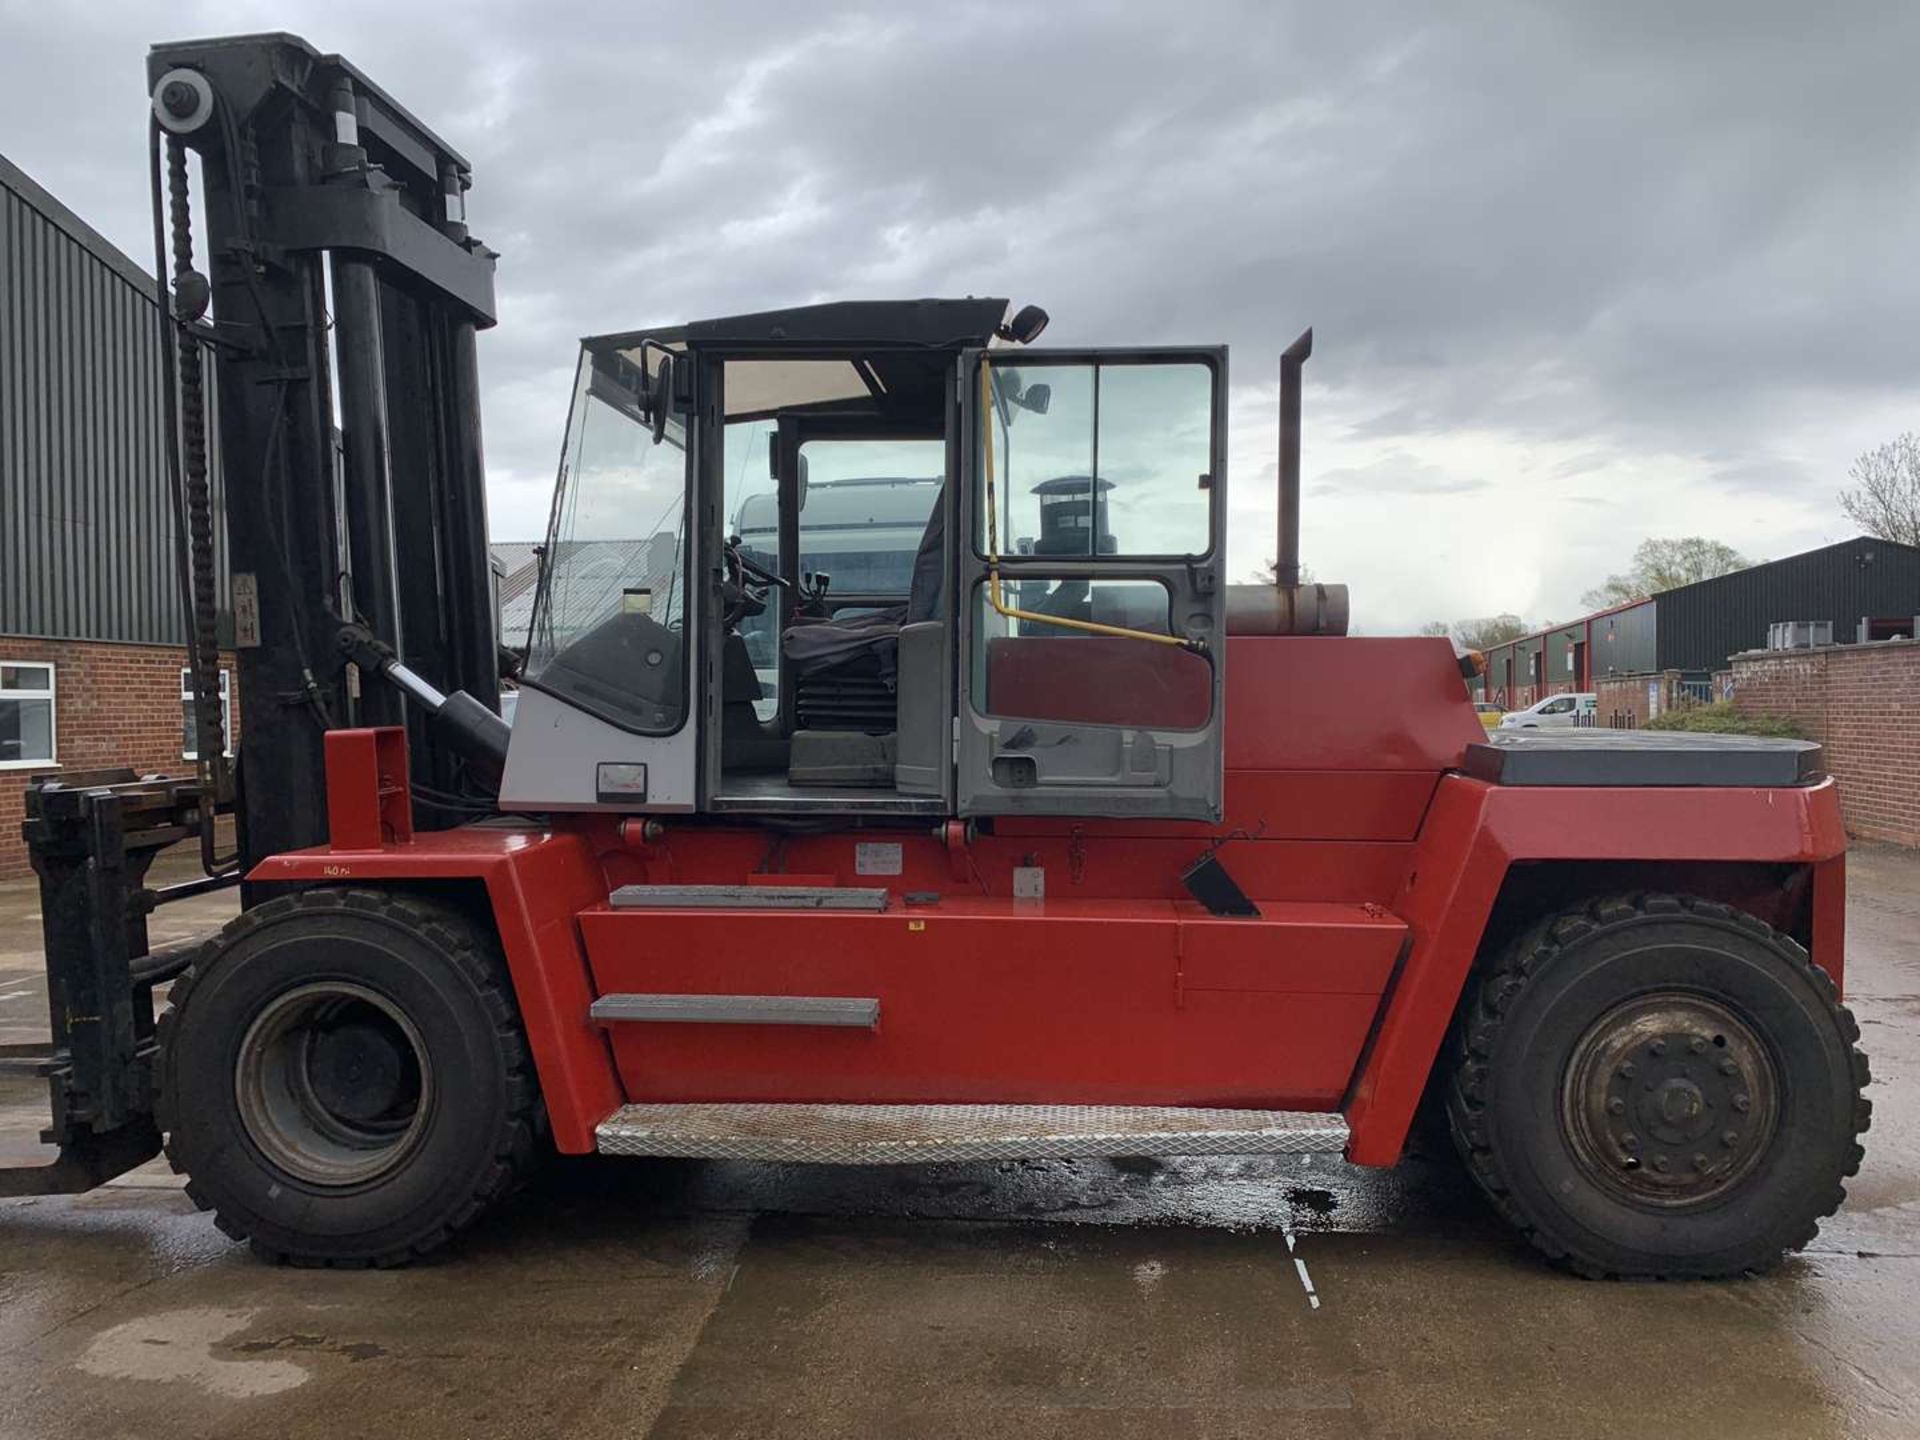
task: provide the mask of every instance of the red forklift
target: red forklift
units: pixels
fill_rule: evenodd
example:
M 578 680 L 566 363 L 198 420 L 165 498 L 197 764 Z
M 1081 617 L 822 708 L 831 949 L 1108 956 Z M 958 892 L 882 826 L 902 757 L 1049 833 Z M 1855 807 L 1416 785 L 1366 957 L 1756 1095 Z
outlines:
M 986 298 L 824 304 L 598 336 L 582 343 L 530 626 L 503 637 L 487 551 L 475 336 L 493 322 L 493 255 L 465 227 L 468 163 L 350 64 L 282 34 L 158 46 L 149 61 L 161 337 L 174 372 L 175 497 L 202 761 L 193 776 L 69 775 L 33 792 L 26 827 L 45 900 L 56 1164 L 0 1177 L 11 1193 L 80 1189 L 164 1151 L 225 1232 L 292 1264 L 400 1264 L 443 1245 L 552 1152 L 861 1164 L 1051 1157 L 1338 1152 L 1357 1165 L 1394 1165 L 1422 1109 L 1443 1120 L 1490 1201 L 1544 1253 L 1584 1276 L 1716 1277 L 1765 1268 L 1812 1237 L 1861 1161 L 1867 1067 L 1843 1004 L 1844 836 L 1837 790 L 1806 742 L 1611 731 L 1485 735 L 1447 639 L 1347 637 L 1345 588 L 1302 582 L 1298 552 L 1301 337 L 1281 358 L 1278 568 L 1273 585 L 1228 582 L 1227 353 L 1222 347 L 1038 348 L 1045 313 Z M 237 883 L 244 912 L 211 940 L 150 953 L 143 918 L 160 902 Z M 230 623 L 243 713 L 236 765 L 226 767 L 214 665 Z M 143 882 L 157 848 L 197 837 L 207 878 L 161 890 Z

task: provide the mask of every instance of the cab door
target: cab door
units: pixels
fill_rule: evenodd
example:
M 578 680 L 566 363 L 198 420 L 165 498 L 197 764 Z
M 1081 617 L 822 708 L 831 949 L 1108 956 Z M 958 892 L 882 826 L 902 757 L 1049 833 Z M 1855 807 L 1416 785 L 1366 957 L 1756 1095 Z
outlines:
M 962 491 L 957 591 L 960 639 L 956 798 L 961 813 L 1219 819 L 1223 803 L 1222 719 L 1225 653 L 1225 349 L 1177 349 L 969 351 L 962 357 L 960 390 Z

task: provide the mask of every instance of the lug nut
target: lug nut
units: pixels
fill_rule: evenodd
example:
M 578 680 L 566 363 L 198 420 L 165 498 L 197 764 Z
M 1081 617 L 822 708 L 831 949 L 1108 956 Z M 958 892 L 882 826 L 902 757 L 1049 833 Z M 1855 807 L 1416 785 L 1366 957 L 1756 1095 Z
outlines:
M 1688 1046 L 1689 1052 L 1697 1055 L 1704 1053 L 1707 1047 L 1707 1042 L 1704 1037 L 1694 1036 L 1689 1041 Z
M 1622 1114 L 1626 1108 L 1624 1101 L 1620 1098 L 1616 1097 L 1609 1100 L 1607 1107 L 1609 1113 L 1617 1115 Z
M 1667 1043 L 1665 1039 L 1656 1039 L 1650 1043 L 1648 1049 L 1650 1054 L 1656 1057 L 1662 1056 L 1666 1053 Z
M 1664 1173 L 1669 1170 L 1669 1162 L 1667 1157 L 1663 1155 L 1659 1155 L 1654 1157 L 1651 1163 L 1654 1170 L 1658 1172 Z
M 1749 1096 L 1743 1092 L 1733 1095 L 1731 1102 L 1733 1107 L 1737 1112 L 1745 1113 L 1749 1110 L 1751 1102 Z
M 1640 1147 L 1637 1136 L 1629 1132 L 1622 1134 L 1619 1138 L 1619 1145 L 1622 1150 L 1629 1153 L 1636 1153 Z
M 1721 1074 L 1727 1076 L 1732 1076 L 1738 1072 L 1738 1064 L 1730 1057 L 1722 1060 L 1718 1067 Z
M 1720 1138 L 1723 1147 L 1731 1149 L 1737 1145 L 1739 1138 L 1738 1131 L 1729 1129 L 1722 1132 Z
M 1617 1072 L 1620 1079 L 1625 1080 L 1632 1080 L 1637 1072 L 1634 1062 L 1628 1061 L 1620 1065 Z
M 1696 1171 L 1706 1172 L 1710 1167 L 1709 1157 L 1703 1153 L 1696 1153 L 1693 1157 L 1693 1166 Z

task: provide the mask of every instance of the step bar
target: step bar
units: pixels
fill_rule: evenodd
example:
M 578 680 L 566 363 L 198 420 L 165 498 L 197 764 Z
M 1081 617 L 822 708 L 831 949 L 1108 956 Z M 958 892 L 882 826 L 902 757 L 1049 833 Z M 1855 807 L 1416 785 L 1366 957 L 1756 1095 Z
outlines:
M 607 902 L 614 909 L 658 909 L 717 908 L 747 910 L 817 910 L 881 912 L 888 908 L 889 893 L 885 888 L 766 884 L 762 885 L 627 884 L 612 891 Z
M 1349 1126 L 1340 1113 L 1126 1106 L 735 1104 L 635 1104 L 622 1107 L 596 1128 L 597 1149 L 602 1154 L 858 1165 L 1157 1155 L 1323 1154 L 1343 1151 Z

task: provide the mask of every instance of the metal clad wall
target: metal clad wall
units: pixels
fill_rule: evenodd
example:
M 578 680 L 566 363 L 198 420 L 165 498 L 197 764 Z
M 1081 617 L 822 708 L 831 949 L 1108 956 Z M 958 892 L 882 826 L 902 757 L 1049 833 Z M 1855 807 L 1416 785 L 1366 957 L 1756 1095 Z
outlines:
M 0 158 L 0 496 L 0 634 L 171 644 L 184 642 L 172 547 L 173 524 L 165 462 L 161 372 L 150 278 L 4 158 Z
M 1548 689 L 1555 691 L 1575 691 L 1579 689 L 1580 678 L 1573 666 L 1573 648 L 1585 640 L 1585 627 L 1582 622 L 1552 630 L 1543 637 L 1543 682 Z
M 1648 600 L 1591 621 L 1590 666 L 1593 679 L 1598 680 L 1613 675 L 1633 675 L 1653 672 L 1657 668 L 1656 607 L 1664 607 L 1665 599 Z
M 1920 613 L 1920 549 L 1862 537 L 1660 594 L 1656 668 L 1698 672 L 1725 669 L 1731 654 L 1764 647 L 1770 623 L 1787 620 L 1832 621 L 1835 641 L 1852 642 L 1861 616 L 1912 616 Z

